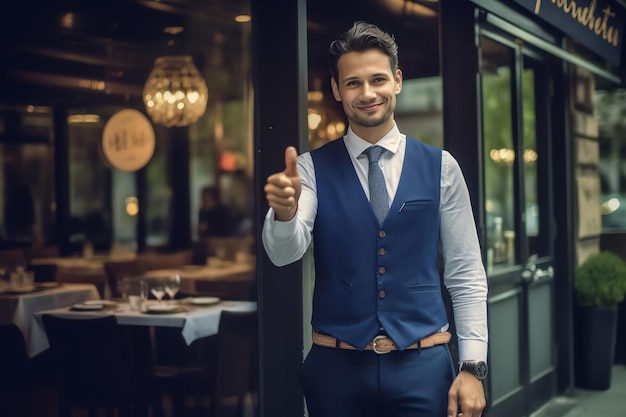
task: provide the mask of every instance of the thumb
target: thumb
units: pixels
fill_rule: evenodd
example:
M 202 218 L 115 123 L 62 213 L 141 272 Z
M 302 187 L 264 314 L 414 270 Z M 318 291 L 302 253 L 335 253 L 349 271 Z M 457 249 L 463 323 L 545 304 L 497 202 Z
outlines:
M 285 169 L 284 173 L 289 177 L 295 177 L 299 176 L 297 169 L 297 152 L 294 146 L 288 146 L 285 151 Z

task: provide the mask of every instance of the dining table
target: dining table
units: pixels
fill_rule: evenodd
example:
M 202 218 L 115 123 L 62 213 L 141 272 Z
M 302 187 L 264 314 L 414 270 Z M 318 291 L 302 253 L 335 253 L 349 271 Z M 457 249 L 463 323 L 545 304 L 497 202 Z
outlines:
M 56 281 L 63 282 L 95 283 L 99 286 L 104 289 L 103 297 L 108 299 L 111 295 L 107 283 L 105 267 L 105 263 L 112 262 L 121 262 L 136 258 L 136 252 L 121 252 L 109 254 L 97 254 L 86 256 L 50 257 L 32 259 L 30 263 L 34 265 L 46 265 L 53 264 L 57 266 L 56 275 Z
M 226 281 L 230 282 L 237 281 L 254 281 L 256 278 L 256 270 L 255 265 L 248 262 L 224 261 L 215 262 L 211 265 L 186 265 L 179 268 L 157 269 L 145 272 L 143 277 L 148 279 L 163 278 L 167 278 L 175 275 L 179 275 L 181 280 L 179 291 L 186 294 L 196 294 L 196 281 Z
M 0 286 L 0 324 L 15 324 L 23 336 L 29 357 L 33 357 L 47 349 L 47 340 L 41 332 L 34 315 L 37 311 L 52 309 L 71 305 L 89 300 L 96 300 L 101 298 L 96 286 L 92 284 L 46 282 L 48 283 L 36 283 L 30 288 L 21 289 L 17 291 L 12 290 L 9 285 L 2 282 Z
M 45 313 L 65 318 L 82 319 L 96 318 L 111 315 L 116 316 L 118 325 L 133 326 L 173 327 L 180 328 L 181 334 L 187 345 L 199 339 L 218 334 L 221 312 L 225 310 L 236 311 L 256 311 L 258 303 L 251 301 L 231 301 L 221 300 L 216 297 L 189 297 L 175 302 L 159 303 L 154 300 L 149 300 L 142 310 L 134 310 L 126 301 L 119 301 L 103 300 L 104 306 L 98 309 L 77 309 L 73 306 L 41 310 L 34 313 L 33 333 L 38 333 L 42 348 L 47 349 L 49 347 L 42 318 Z

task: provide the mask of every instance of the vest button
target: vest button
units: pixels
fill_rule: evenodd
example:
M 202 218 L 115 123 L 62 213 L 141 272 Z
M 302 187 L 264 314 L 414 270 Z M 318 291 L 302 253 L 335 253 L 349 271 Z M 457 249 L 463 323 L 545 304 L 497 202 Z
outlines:
M 385 298 L 385 294 L 386 295 L 384 290 L 380 290 L 378 294 L 379 298 Z
M 386 236 L 386 232 L 383 230 L 382 229 L 379 233 L 379 237 L 381 238 L 385 238 Z
M 378 272 L 380 275 L 384 275 L 386 272 L 386 271 L 385 267 L 379 267 Z
M 384 248 L 380 248 L 378 252 L 378 253 L 380 256 L 384 256 L 386 253 L 386 249 Z

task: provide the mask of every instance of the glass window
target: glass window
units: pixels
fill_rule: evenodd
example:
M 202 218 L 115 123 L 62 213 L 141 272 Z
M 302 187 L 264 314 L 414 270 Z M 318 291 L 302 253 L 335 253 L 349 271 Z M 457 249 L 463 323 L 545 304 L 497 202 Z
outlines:
M 72 249 L 76 252 L 82 251 L 84 243 L 89 242 L 95 251 L 108 251 L 112 241 L 112 229 L 110 205 L 108 199 L 110 195 L 110 170 L 100 156 L 99 145 L 104 125 L 101 121 L 93 123 L 69 123 L 68 132 L 69 154 L 70 196 L 71 230 L 70 239 L 73 245 Z
M 402 127 L 402 132 L 425 143 L 426 143 L 443 149 L 443 101 L 442 84 L 440 76 L 403 80 L 403 90 L 397 98 L 395 117 L 397 124 Z
M 515 262 L 515 202 L 514 167 L 516 159 L 513 134 L 512 92 L 512 72 L 513 54 L 511 49 L 487 38 L 481 38 L 481 67 L 483 106 L 483 127 L 485 162 L 485 184 L 487 227 L 487 269 L 488 273 Z
M 49 107 L 0 106 L 0 248 L 27 247 L 54 243 L 54 188 L 53 175 L 54 171 L 53 160 L 54 152 L 50 141 L 52 126 L 52 113 Z
M 601 202 L 602 226 L 604 230 L 626 230 L 626 140 L 626 90 L 621 89 L 610 91 L 598 91 L 595 96 L 594 111 L 598 121 L 599 129 L 600 162 L 598 167 L 601 180 Z
M 50 163 L 52 152 L 51 146 L 46 143 L 35 143 L 19 144 L 0 143 L 0 205 L 2 209 L 0 213 L 0 247 L 5 248 L 38 246 L 44 244 L 52 244 L 54 240 L 54 217 L 52 188 L 52 167 Z
M 536 255 L 541 256 L 549 255 L 552 251 L 550 244 L 551 240 L 551 232 L 549 228 L 550 198 L 551 182 L 546 168 L 549 163 L 546 159 L 550 141 L 549 123 L 550 113 L 549 105 L 550 95 L 545 92 L 549 85 L 549 79 L 546 75 L 546 67 L 544 62 L 525 56 L 522 77 L 522 127 L 523 131 L 522 144 L 522 157 L 519 163 L 523 164 L 525 206 L 521 211 L 525 227 L 525 237 L 528 256 Z

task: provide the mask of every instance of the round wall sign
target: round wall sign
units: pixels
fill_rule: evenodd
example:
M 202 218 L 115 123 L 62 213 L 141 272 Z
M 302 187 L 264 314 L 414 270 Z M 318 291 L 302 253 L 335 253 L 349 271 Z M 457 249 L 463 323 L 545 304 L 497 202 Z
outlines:
M 114 114 L 107 122 L 104 128 L 101 145 L 102 152 L 106 161 L 115 168 L 125 171 L 135 171 L 145 166 L 151 158 L 154 152 L 155 146 L 155 135 L 153 127 L 147 117 L 139 111 L 134 109 L 124 109 Z

